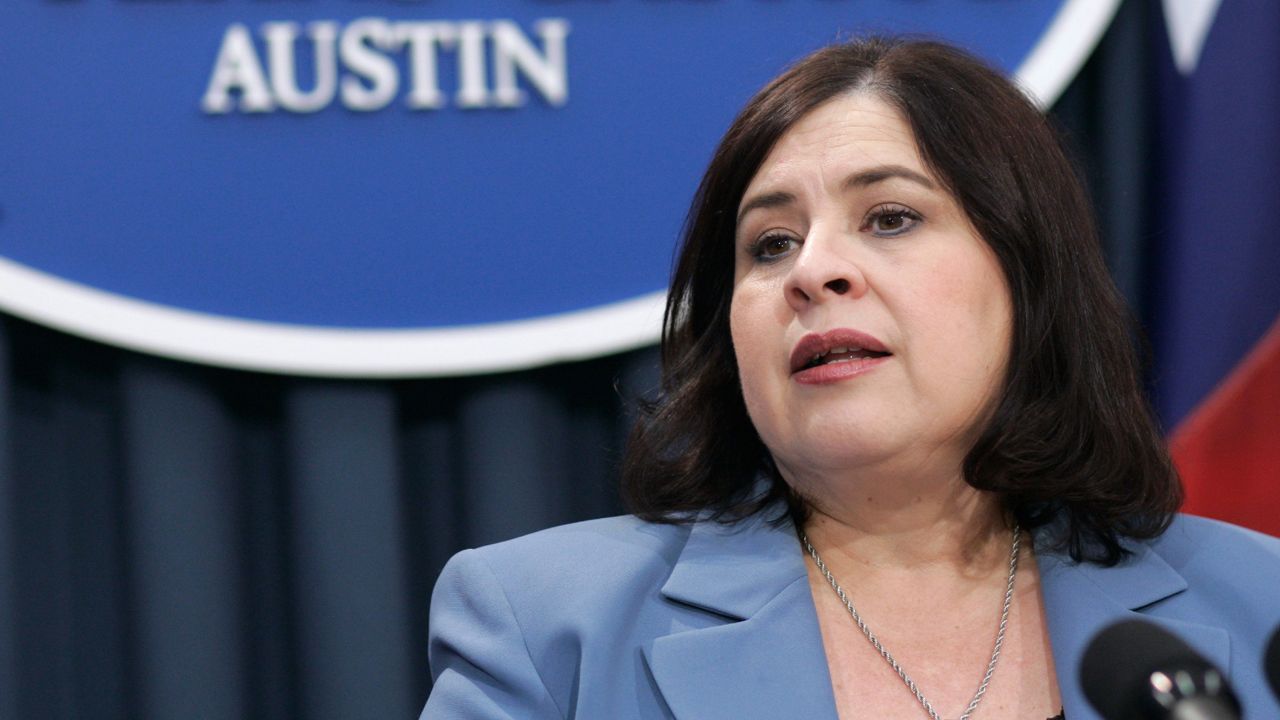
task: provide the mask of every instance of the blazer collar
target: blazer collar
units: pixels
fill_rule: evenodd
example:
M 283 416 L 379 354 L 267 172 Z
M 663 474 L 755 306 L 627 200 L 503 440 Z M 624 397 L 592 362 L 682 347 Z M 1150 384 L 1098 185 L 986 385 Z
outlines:
M 1224 629 L 1146 614 L 1157 604 L 1181 593 L 1188 588 L 1186 580 L 1147 542 L 1130 542 L 1125 544 L 1132 554 L 1114 568 L 1073 562 L 1064 553 L 1037 549 L 1037 560 L 1052 650 L 1066 717 L 1075 720 L 1094 720 L 1100 718 L 1086 700 L 1079 683 L 1080 662 L 1089 643 L 1098 632 L 1116 622 L 1129 619 L 1141 619 L 1162 626 L 1196 648 L 1219 667 L 1229 673 L 1229 637 Z M 1037 545 L 1043 544 L 1053 529 L 1037 533 Z
M 644 660 L 675 718 L 684 719 L 805 717 L 820 720 L 837 720 L 830 676 L 808 582 L 804 556 L 791 523 L 775 527 L 757 517 L 728 526 L 704 520 L 696 523 L 661 593 L 668 599 L 722 616 L 726 623 L 661 636 L 644 649 Z M 1098 719 L 1079 687 L 1079 663 L 1090 640 L 1104 627 L 1124 619 L 1141 618 L 1163 626 L 1196 648 L 1229 674 L 1229 638 L 1224 629 L 1147 615 L 1143 611 L 1188 589 L 1186 580 L 1146 542 L 1128 543 L 1131 555 L 1114 568 L 1074 562 L 1062 553 L 1039 549 L 1036 556 L 1057 677 L 1067 717 L 1076 720 Z M 1035 533 L 1037 546 L 1044 545 L 1058 528 L 1052 525 Z
M 669 578 L 661 592 L 670 599 L 737 619 L 749 618 L 772 600 L 792 582 L 807 577 L 803 558 L 798 551 L 798 539 L 791 521 L 776 527 L 757 516 L 729 525 L 704 520 L 695 524 Z
M 831 681 L 798 539 L 790 522 L 776 528 L 757 517 L 730 526 L 706 521 L 696 523 L 662 592 L 665 598 L 723 616 L 725 623 L 659 637 L 643 651 L 654 679 L 675 718 L 704 720 L 794 717 L 837 720 Z

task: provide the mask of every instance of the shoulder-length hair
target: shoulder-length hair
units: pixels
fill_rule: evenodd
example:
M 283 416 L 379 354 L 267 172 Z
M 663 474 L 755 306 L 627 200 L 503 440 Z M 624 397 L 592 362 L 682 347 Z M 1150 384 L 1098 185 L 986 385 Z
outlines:
M 912 129 L 924 162 L 958 201 L 976 230 L 997 256 L 1010 291 L 1014 318 L 1009 362 L 995 409 L 963 462 L 964 479 L 975 488 L 997 493 L 1023 527 L 1034 528 L 1066 516 L 1058 545 L 1074 557 L 1114 565 L 1124 554 L 1121 537 L 1148 538 L 1163 532 L 1182 499 L 1181 486 L 1141 386 L 1131 318 L 1106 269 L 1086 193 L 1049 122 L 1012 83 L 971 55 L 939 42 L 875 38 L 826 47 L 806 57 L 760 91 L 734 121 L 715 152 L 691 206 L 667 302 L 662 339 L 663 380 L 660 397 L 644 404 L 629 441 L 622 472 L 623 496 L 634 513 L 654 521 L 677 522 L 703 514 L 728 522 L 762 512 L 784 499 L 797 522 L 804 522 L 806 506 L 781 478 L 745 409 L 729 329 L 736 211 L 747 186 L 777 141 L 801 118 L 837 95 L 871 93 L 899 110 Z

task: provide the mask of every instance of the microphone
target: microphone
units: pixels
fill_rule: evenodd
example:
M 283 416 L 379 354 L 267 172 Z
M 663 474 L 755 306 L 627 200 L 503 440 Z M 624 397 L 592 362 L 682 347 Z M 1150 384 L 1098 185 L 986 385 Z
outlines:
M 1096 635 L 1087 648 L 1080 666 L 1080 679 L 1085 696 L 1105 720 L 1238 720 L 1242 717 L 1240 704 L 1224 675 L 1204 657 L 1178 638 L 1152 623 L 1138 620 L 1127 620 L 1109 626 Z
M 1264 671 L 1273 694 L 1280 700 L 1280 625 L 1271 636 L 1264 654 Z

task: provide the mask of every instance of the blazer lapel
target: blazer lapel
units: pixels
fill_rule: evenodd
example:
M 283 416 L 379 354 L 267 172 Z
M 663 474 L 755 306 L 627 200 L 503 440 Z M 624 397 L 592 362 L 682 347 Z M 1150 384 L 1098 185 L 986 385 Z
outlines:
M 817 720 L 837 720 L 831 681 L 800 547 L 790 524 L 775 528 L 756 518 L 732 526 L 703 521 L 695 524 L 662 593 L 668 599 L 722 616 L 725 622 L 659 637 L 643 650 L 646 664 L 675 719 L 698 720 L 798 717 Z M 1053 654 L 1066 717 L 1075 720 L 1100 720 L 1079 687 L 1079 662 L 1089 642 L 1102 628 L 1124 619 L 1142 619 L 1164 626 L 1229 674 L 1229 636 L 1222 628 L 1148 615 L 1154 604 L 1187 590 L 1186 580 L 1146 543 L 1132 543 L 1130 558 L 1111 568 L 1076 563 L 1060 553 L 1037 550 L 1037 560 Z
M 1128 547 L 1134 553 L 1120 564 L 1109 568 L 1073 562 L 1063 554 L 1037 551 L 1037 559 L 1053 655 L 1066 718 L 1073 720 L 1092 720 L 1100 718 L 1085 698 L 1079 682 L 1080 661 L 1090 641 L 1102 629 L 1120 620 L 1141 619 L 1162 626 L 1197 649 L 1229 674 L 1229 637 L 1224 629 L 1147 615 L 1143 611 L 1155 603 L 1183 592 L 1187 587 L 1186 580 L 1146 543 L 1134 543 Z
M 819 720 L 837 720 L 831 682 L 799 544 L 790 525 L 775 528 L 757 518 L 729 526 L 701 521 L 694 526 L 662 594 L 671 600 L 723 616 L 724 623 L 659 637 L 643 652 L 653 677 L 675 718 L 697 720 L 797 717 Z

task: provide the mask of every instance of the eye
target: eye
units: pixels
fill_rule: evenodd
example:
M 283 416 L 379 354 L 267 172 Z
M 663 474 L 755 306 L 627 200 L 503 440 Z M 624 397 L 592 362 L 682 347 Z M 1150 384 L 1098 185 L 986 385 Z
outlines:
M 752 257 L 762 262 L 770 262 L 788 254 L 798 246 L 798 240 L 791 235 L 780 231 L 771 231 L 764 234 L 753 246 L 751 250 Z
M 897 205 L 882 205 L 872 210 L 866 217 L 860 230 L 869 231 L 880 237 L 894 237 L 908 232 L 923 219 L 919 214 L 903 206 Z

